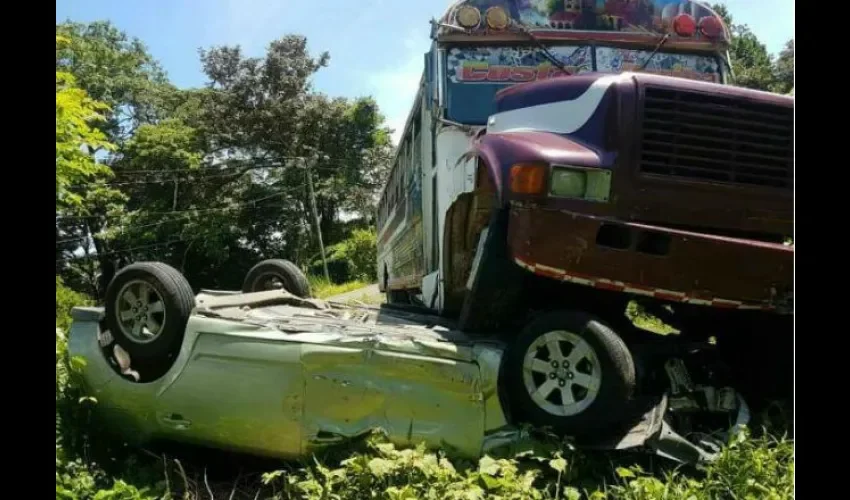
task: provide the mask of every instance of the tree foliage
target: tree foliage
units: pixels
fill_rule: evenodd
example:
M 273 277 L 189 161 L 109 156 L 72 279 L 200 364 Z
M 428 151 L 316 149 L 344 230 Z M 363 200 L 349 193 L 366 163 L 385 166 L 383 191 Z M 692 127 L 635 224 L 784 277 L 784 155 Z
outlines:
M 776 59 L 774 66 L 774 76 L 775 82 L 773 88 L 774 91 L 780 93 L 793 93 L 794 86 L 795 48 L 794 39 L 787 41 L 785 46 Z
M 63 207 L 82 207 L 83 198 L 71 188 L 75 184 L 90 181 L 100 176 L 107 176 L 111 173 L 110 169 L 97 163 L 92 153 L 99 149 L 110 149 L 114 147 L 94 124 L 104 120 L 104 112 L 108 110 L 108 105 L 91 98 L 85 91 L 77 86 L 75 77 L 70 73 L 56 70 L 56 205 L 58 211 Z M 68 43 L 68 39 L 56 36 L 57 53 L 60 47 Z
M 725 24 L 729 27 L 732 37 L 729 55 L 732 65 L 735 84 L 744 87 L 786 94 L 794 87 L 794 39 L 788 41 L 785 48 L 775 60 L 771 55 L 766 47 L 751 30 L 749 26 L 735 23 L 726 6 L 722 4 L 716 4 L 712 7 L 724 20 Z
M 130 135 L 139 124 L 152 122 L 168 113 L 168 98 L 175 88 L 169 84 L 164 72 L 140 40 L 128 36 L 105 20 L 86 24 L 69 22 L 57 24 L 56 33 L 68 41 L 61 48 L 57 47 L 57 70 L 73 74 L 79 84 L 92 98 L 108 105 L 110 112 L 101 128 L 115 142 Z
M 200 59 L 209 83 L 202 88 L 182 90 L 174 88 L 140 41 L 129 38 L 108 23 L 63 23 L 56 27 L 70 42 L 57 53 L 57 69 L 79 73 L 80 86 L 110 106 L 96 132 L 118 145 L 106 161 L 117 177 L 111 185 L 100 186 L 120 189 L 120 199 L 100 196 L 85 203 L 85 218 L 59 220 L 56 236 L 91 237 L 92 246 L 102 272 L 78 259 L 71 265 L 56 265 L 72 285 L 88 281 L 87 291 L 101 290 L 116 268 L 132 260 L 152 259 L 170 262 L 200 286 L 238 287 L 246 270 L 262 258 L 288 258 L 305 266 L 318 250 L 306 186 L 307 165 L 312 177 L 325 245 L 332 246 L 350 237 L 350 225 L 340 217 L 343 213 L 369 223 L 376 195 L 386 173 L 392 148 L 390 134 L 373 98 L 338 99 L 315 92 L 310 84 L 314 74 L 330 62 L 327 54 L 310 55 L 305 37 L 290 35 L 270 43 L 263 57 L 247 57 L 239 47 L 215 47 L 200 51 Z M 57 260 L 69 257 L 72 250 L 80 251 L 79 240 L 57 245 Z

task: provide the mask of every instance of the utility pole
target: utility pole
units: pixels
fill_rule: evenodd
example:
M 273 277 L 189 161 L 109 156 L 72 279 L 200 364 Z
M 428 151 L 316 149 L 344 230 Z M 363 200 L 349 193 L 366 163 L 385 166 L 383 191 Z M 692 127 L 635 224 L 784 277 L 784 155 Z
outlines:
M 327 281 L 330 282 L 330 279 L 321 231 L 320 223 L 317 210 L 312 179 L 311 169 L 318 160 L 318 156 L 314 154 L 308 159 L 304 159 L 304 164 L 308 188 L 312 214 L 316 230 L 323 265 L 324 275 Z
M 178 179 L 176 175 L 175 174 L 174 181 L 173 202 L 173 206 L 172 210 L 175 211 L 177 210 L 178 192 Z

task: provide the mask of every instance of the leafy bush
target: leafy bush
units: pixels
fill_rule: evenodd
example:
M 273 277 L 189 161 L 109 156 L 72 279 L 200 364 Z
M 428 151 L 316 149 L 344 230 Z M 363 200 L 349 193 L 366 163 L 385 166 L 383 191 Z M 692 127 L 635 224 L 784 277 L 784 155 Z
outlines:
M 609 498 L 636 500 L 665 498 L 694 500 L 725 499 L 760 499 L 777 500 L 794 498 L 794 467 L 793 444 L 790 440 L 773 438 L 768 436 L 754 438 L 745 430 L 735 437 L 721 452 L 717 460 L 705 469 L 700 477 L 689 476 L 676 471 L 667 472 L 660 479 L 644 471 L 640 467 L 620 468 L 616 471 L 621 483 L 608 489 Z
M 58 276 L 56 282 L 56 468 L 56 499 L 139 500 L 152 500 L 162 496 L 150 493 L 152 487 L 138 487 L 122 479 L 112 477 L 95 463 L 85 458 L 90 456 L 90 411 L 96 399 L 84 396 L 75 376 L 84 365 L 83 360 L 69 357 L 67 349 L 67 330 L 71 323 L 70 312 L 73 307 L 92 304 L 89 298 L 64 286 Z M 127 467 L 127 471 L 133 471 L 136 477 L 140 476 L 137 467 Z M 115 453 L 110 451 L 103 455 L 115 458 Z
M 377 236 L 373 227 L 369 229 L 354 229 L 349 238 L 326 249 L 326 255 L 328 263 L 328 270 L 331 280 L 335 283 L 343 283 L 356 280 L 372 283 L 377 280 L 377 253 L 376 242 Z M 312 259 L 309 266 L 309 273 L 317 275 L 323 275 L 321 256 Z
M 59 276 L 56 276 L 56 329 L 66 330 L 71 324 L 70 312 L 74 306 L 90 305 L 91 301 L 88 297 L 66 287 Z
M 517 499 L 606 499 L 619 500 L 667 499 L 697 500 L 746 498 L 793 499 L 793 445 L 789 440 L 767 438 L 751 439 L 746 431 L 737 436 L 714 463 L 701 470 L 687 473 L 680 469 L 657 469 L 653 475 L 639 465 L 619 466 L 618 462 L 629 459 L 627 455 L 608 455 L 609 460 L 603 461 L 605 454 L 583 455 L 564 446 L 547 452 L 525 452 L 506 457 L 485 456 L 476 463 L 450 460 L 444 453 L 429 453 L 424 448 L 400 449 L 376 438 L 369 441 L 367 450 L 354 453 L 334 468 L 317 461 L 297 471 L 282 470 L 265 474 L 262 480 L 274 499 L 317 499 L 334 498 L 357 499 L 477 499 L 494 498 Z

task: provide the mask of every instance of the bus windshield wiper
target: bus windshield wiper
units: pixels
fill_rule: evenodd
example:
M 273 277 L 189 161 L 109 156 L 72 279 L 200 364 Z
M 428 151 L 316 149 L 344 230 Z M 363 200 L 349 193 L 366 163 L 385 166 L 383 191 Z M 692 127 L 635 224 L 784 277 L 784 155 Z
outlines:
M 645 70 L 649 63 L 656 54 L 662 47 L 670 37 L 670 33 L 666 33 L 658 43 L 651 54 L 647 58 L 644 62 L 639 69 L 639 71 Z
M 514 22 L 521 32 L 526 35 L 529 39 L 535 43 L 540 50 L 542 55 L 551 63 L 566 75 L 572 75 L 572 73 L 566 69 L 566 66 L 554 56 L 551 52 L 537 37 L 520 22 L 514 21 Z M 579 51 L 583 47 L 579 46 L 569 57 L 568 60 Z

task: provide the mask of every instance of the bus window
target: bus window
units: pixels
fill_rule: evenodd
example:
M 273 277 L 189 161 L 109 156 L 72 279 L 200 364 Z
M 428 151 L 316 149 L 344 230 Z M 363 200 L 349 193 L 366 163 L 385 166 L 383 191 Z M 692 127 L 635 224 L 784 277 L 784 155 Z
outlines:
M 655 54 L 650 60 L 644 72 L 717 83 L 721 83 L 721 73 L 719 61 L 715 56 L 661 52 Z M 597 47 L 596 52 L 597 71 L 613 73 L 636 71 L 645 63 L 652 53 L 652 50 L 636 50 L 608 47 Z
M 420 126 L 421 114 L 417 114 L 418 119 L 414 121 L 412 144 L 412 158 L 414 175 L 418 175 L 421 170 L 421 133 Z
M 517 83 L 546 79 L 561 75 L 561 70 L 550 63 L 537 47 L 480 47 L 451 48 L 447 54 L 446 74 L 447 92 L 447 118 L 465 124 L 483 125 L 491 114 L 495 112 L 494 97 L 498 90 Z M 551 53 L 561 62 L 572 75 L 592 70 L 592 54 L 590 45 L 559 45 L 549 47 Z

